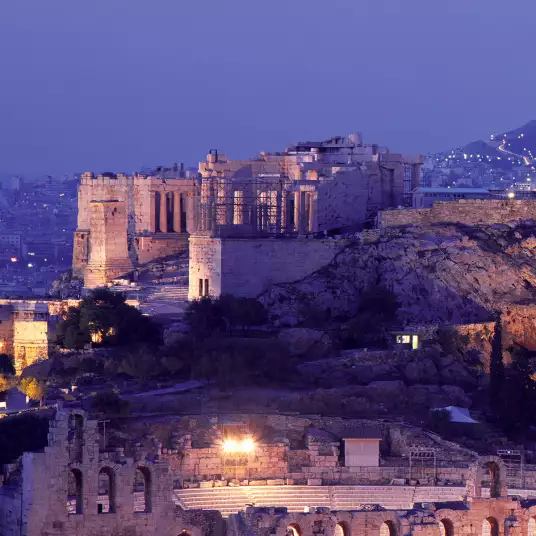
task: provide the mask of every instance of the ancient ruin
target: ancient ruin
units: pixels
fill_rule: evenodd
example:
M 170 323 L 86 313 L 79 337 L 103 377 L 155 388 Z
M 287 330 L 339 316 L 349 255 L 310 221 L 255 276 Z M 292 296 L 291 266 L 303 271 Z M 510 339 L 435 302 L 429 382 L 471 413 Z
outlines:
M 253 260 L 260 240 L 272 238 L 293 239 L 280 252 L 278 243 L 267 242 L 261 246 L 273 251 L 273 259 L 283 259 L 291 248 L 299 255 L 310 257 L 308 244 L 302 239 L 353 228 L 373 219 L 380 209 L 411 205 L 411 192 L 419 183 L 421 158 L 391 153 L 385 148 L 364 144 L 359 133 L 345 138 L 338 137 L 321 142 L 305 142 L 289 147 L 282 153 L 261 153 L 256 159 L 234 162 L 216 151 L 209 152 L 206 162 L 200 162 L 198 177 L 187 177 L 183 169 L 158 170 L 152 175 L 109 175 L 96 177 L 90 173 L 84 174 L 79 190 L 79 212 L 72 267 L 75 275 L 83 276 L 87 288 L 102 286 L 150 261 L 188 250 L 188 236 L 190 243 L 190 298 L 235 291 L 232 281 L 228 285 L 225 270 L 209 262 L 208 258 L 232 259 L 235 247 L 244 260 Z M 271 268 L 272 272 L 284 274 L 287 267 L 276 263 Z M 297 258 L 294 264 L 298 267 L 302 264 Z M 309 268 L 301 267 L 298 274 Z
M 172 433 L 167 442 L 151 435 L 112 451 L 106 444 L 103 422 L 91 421 L 83 411 L 60 405 L 4 418 L 0 422 L 0 433 L 22 434 L 30 426 L 33 434 L 0 453 L 4 467 L 0 488 L 0 532 L 4 536 L 78 535 L 82 536 L 203 535 L 290 534 L 308 536 L 320 534 L 412 535 L 532 535 L 535 529 L 536 468 L 528 465 L 517 469 L 523 471 L 521 486 L 513 487 L 515 476 L 500 456 L 482 457 L 452 444 L 397 425 L 365 425 L 342 419 L 311 419 L 278 415 L 257 416 L 183 417 L 163 435 Z M 419 452 L 434 452 L 426 461 L 407 466 L 407 457 L 417 460 Z M 390 441 L 390 447 L 377 449 L 382 441 Z M 264 431 L 254 427 L 263 422 Z

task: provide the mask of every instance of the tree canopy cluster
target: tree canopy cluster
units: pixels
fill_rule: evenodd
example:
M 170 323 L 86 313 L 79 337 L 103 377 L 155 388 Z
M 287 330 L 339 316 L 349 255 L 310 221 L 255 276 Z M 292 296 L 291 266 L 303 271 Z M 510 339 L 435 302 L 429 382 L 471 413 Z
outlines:
M 83 299 L 78 307 L 70 307 L 62 322 L 57 327 L 57 340 L 59 345 L 69 349 L 82 349 L 88 343 L 106 346 L 135 344 L 136 343 L 154 343 L 158 341 L 159 333 L 151 319 L 145 316 L 136 308 L 127 304 L 125 294 L 115 293 L 107 289 L 96 289 Z

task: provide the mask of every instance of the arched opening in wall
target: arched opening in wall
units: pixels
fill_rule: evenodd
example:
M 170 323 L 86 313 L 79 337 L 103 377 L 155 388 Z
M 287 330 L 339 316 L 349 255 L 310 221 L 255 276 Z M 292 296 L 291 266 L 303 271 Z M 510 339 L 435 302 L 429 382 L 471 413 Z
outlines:
M 135 470 L 133 487 L 134 501 L 134 512 L 151 512 L 151 473 L 146 467 L 139 467 Z
M 82 416 L 78 414 L 70 414 L 68 422 L 68 439 L 70 454 L 70 463 L 82 463 L 83 459 L 83 438 L 84 420 Z
M 155 232 L 161 232 L 161 228 L 160 224 L 161 220 L 160 216 L 161 208 L 161 192 L 157 191 L 154 198 L 155 200 L 154 215 L 155 213 Z
M 536 519 L 533 517 L 531 517 L 528 522 L 528 527 L 527 536 L 536 536 Z
M 174 227 L 174 196 L 173 192 L 169 192 L 165 194 L 166 196 L 166 212 L 167 228 L 168 232 L 178 232 Z
M 100 469 L 98 476 L 98 485 L 97 510 L 99 514 L 110 513 L 115 513 L 115 476 L 113 470 L 108 467 Z
M 349 536 L 349 532 L 348 528 L 346 524 L 341 522 L 342 523 L 338 523 L 335 527 L 334 536 Z
M 302 536 L 302 532 L 301 529 L 298 524 L 293 524 L 288 525 L 286 535 L 289 536 Z
M 495 462 L 491 461 L 483 465 L 482 470 L 482 475 L 481 488 L 489 488 L 489 494 L 490 498 L 496 498 L 500 497 L 501 492 L 500 469 L 499 465 Z
M 499 525 L 496 519 L 492 517 L 483 520 L 482 527 L 482 536 L 499 536 Z
M 454 526 L 451 520 L 447 519 L 442 519 L 439 523 L 440 532 L 441 536 L 454 536 Z
M 81 471 L 77 469 L 72 469 L 68 475 L 67 507 L 69 514 L 83 514 L 83 477 Z
M 391 521 L 386 521 L 381 525 L 380 530 L 380 536 L 396 536 L 396 529 L 394 523 Z

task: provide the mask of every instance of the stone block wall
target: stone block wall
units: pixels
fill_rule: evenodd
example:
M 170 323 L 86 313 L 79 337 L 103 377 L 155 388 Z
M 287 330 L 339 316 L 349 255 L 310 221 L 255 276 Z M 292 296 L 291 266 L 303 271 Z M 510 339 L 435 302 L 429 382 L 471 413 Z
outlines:
M 23 319 L 15 318 L 13 324 L 14 329 L 13 340 L 13 351 L 16 373 L 20 374 L 24 368 L 31 365 L 40 359 L 44 359 L 48 358 L 48 320 Z
M 410 209 L 388 210 L 381 211 L 378 215 L 378 227 L 382 229 L 406 225 L 426 226 L 436 223 L 458 223 L 468 225 L 479 225 L 504 224 L 514 221 L 530 220 L 536 218 L 536 200 L 460 200 L 453 202 L 441 202 L 428 209 Z
M 189 292 L 189 299 L 197 299 L 199 295 L 199 280 L 209 280 L 209 295 L 216 296 L 227 293 L 242 297 L 256 297 L 273 284 L 296 281 L 328 264 L 341 249 L 345 245 L 345 241 L 329 240 L 320 240 L 301 238 L 214 238 L 195 235 L 190 237 Z
M 127 273 L 133 269 L 128 252 L 127 229 L 127 211 L 125 202 L 114 200 L 91 202 L 92 211 L 90 227 L 89 260 L 84 272 L 84 283 L 87 288 L 93 288 L 106 285 L 110 280 Z
M 188 236 L 185 234 L 165 234 L 154 236 L 142 236 L 134 238 L 134 244 L 137 255 L 137 262 L 140 264 L 145 264 L 159 258 L 164 258 L 172 255 L 176 255 L 184 252 L 188 250 Z

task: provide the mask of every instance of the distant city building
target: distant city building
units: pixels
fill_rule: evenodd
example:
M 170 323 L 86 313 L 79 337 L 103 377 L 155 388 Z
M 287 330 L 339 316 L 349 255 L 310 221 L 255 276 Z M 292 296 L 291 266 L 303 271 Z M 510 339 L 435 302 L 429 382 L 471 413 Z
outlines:
M 413 195 L 412 208 L 430 208 L 435 202 L 454 201 L 464 199 L 490 199 L 494 197 L 486 188 L 442 188 L 420 187 L 413 190 Z

